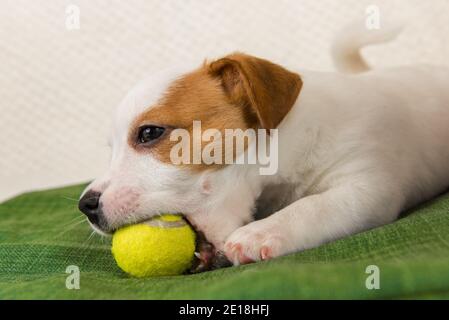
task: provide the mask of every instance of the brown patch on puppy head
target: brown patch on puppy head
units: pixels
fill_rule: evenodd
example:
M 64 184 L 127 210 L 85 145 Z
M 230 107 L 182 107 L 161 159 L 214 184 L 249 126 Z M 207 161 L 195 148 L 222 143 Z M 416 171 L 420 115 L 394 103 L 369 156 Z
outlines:
M 193 121 L 201 121 L 201 128 L 202 132 L 208 129 L 217 129 L 224 135 L 224 129 L 246 129 L 255 126 L 257 119 L 254 115 L 231 103 L 225 93 L 219 80 L 213 77 L 209 72 L 207 67 L 204 65 L 198 69 L 174 81 L 157 105 L 142 114 L 135 120 L 130 133 L 128 141 L 131 146 L 138 151 L 148 151 L 162 162 L 171 163 L 170 154 L 172 147 L 176 145 L 179 141 L 170 141 L 169 134 L 173 129 L 186 129 L 190 134 L 191 139 L 190 146 L 191 164 L 193 155 Z M 166 128 L 168 134 L 154 143 L 150 148 L 136 143 L 139 128 L 149 124 L 159 125 Z M 199 169 L 219 167 L 221 165 L 192 164 L 192 168 Z M 210 142 L 202 141 L 203 147 Z
M 193 121 L 201 121 L 201 130 L 216 129 L 220 131 L 224 140 L 224 129 L 271 129 L 276 128 L 294 104 L 301 88 L 302 82 L 299 75 L 292 73 L 281 67 L 265 60 L 242 54 L 236 53 L 211 63 L 206 62 L 198 69 L 178 79 L 170 86 L 162 99 L 154 107 L 143 113 L 134 121 L 128 139 L 129 144 L 137 151 L 148 151 L 161 161 L 167 163 L 172 163 L 170 159 L 170 151 L 179 141 L 170 141 L 169 135 L 172 130 L 178 128 L 186 129 L 193 137 Z M 136 144 L 139 127 L 151 124 L 166 127 L 166 134 L 157 141 L 150 147 Z M 204 170 L 218 168 L 222 166 L 217 164 L 209 165 L 202 163 L 189 165 L 194 169 Z M 190 143 L 191 153 L 191 161 L 193 156 L 192 147 L 192 138 Z M 210 141 L 202 141 L 203 148 Z M 223 146 L 223 164 L 225 156 L 225 151 Z
M 260 127 L 266 129 L 273 129 L 277 127 L 294 104 L 302 87 L 302 81 L 299 75 L 291 72 L 280 66 L 263 59 L 240 53 L 235 53 L 211 63 L 209 67 L 211 73 L 220 79 L 223 87 L 228 96 L 233 103 L 241 106 L 246 109 L 250 109 L 257 116 Z

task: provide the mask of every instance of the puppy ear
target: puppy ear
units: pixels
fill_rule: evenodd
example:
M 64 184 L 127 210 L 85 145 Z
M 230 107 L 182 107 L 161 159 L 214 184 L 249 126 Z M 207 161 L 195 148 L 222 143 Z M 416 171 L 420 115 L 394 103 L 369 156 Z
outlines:
M 249 108 L 256 116 L 259 123 L 259 127 L 266 129 L 272 129 L 276 128 L 290 110 L 295 102 L 302 87 L 302 81 L 299 75 L 291 72 L 280 66 L 263 59 L 240 53 L 236 53 L 213 62 L 209 66 L 209 73 L 213 76 L 219 78 L 226 94 L 230 98 L 231 102 L 240 105 L 245 108 Z

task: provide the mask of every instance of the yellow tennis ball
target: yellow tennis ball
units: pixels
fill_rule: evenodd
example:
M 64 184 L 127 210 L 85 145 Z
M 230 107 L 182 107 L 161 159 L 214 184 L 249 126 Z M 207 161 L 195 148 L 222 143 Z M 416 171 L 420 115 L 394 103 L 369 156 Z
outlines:
M 190 226 L 180 215 L 163 215 L 152 219 L 143 223 L 127 226 L 116 231 L 113 236 L 112 243 L 112 253 L 118 265 L 122 270 L 131 275 L 137 277 L 167 276 L 183 274 L 191 265 L 194 257 L 195 247 L 195 233 Z

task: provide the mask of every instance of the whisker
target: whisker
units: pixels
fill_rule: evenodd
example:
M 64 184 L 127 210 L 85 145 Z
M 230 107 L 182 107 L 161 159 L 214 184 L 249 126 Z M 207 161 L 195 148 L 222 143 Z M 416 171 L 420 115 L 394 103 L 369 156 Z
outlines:
M 74 201 L 77 202 L 80 200 L 78 199 L 77 199 L 65 196 L 61 196 L 61 198 L 68 200 Z
M 91 234 L 89 236 L 87 240 L 88 241 L 90 241 L 92 239 L 96 232 L 93 230 Z
M 74 229 L 74 228 L 82 223 L 87 221 L 87 218 L 80 221 L 76 222 L 71 225 L 70 225 L 61 232 L 50 238 L 53 240 L 55 240 L 62 236 L 68 232 Z M 44 245 L 37 257 L 29 264 L 28 270 L 32 270 L 33 268 L 36 264 L 46 253 L 50 245 Z M 70 252 L 68 256 L 69 258 L 70 256 Z
M 62 225 L 62 226 L 66 226 L 72 223 L 73 222 L 78 221 L 79 219 L 83 219 L 87 218 L 83 215 L 81 214 L 79 215 L 67 222 L 63 224 Z
M 80 221 L 78 221 L 70 225 L 61 232 L 54 237 L 53 239 L 56 239 L 63 235 L 69 231 L 73 229 L 77 226 L 84 222 L 87 222 L 87 218 Z

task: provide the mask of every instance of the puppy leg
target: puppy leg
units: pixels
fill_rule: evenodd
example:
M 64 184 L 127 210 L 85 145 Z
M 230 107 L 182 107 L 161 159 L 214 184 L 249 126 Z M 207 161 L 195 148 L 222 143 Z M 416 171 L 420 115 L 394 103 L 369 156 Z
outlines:
M 216 208 L 212 210 L 205 210 L 201 212 L 197 212 L 193 215 L 187 216 L 189 221 L 197 232 L 197 252 L 195 262 L 191 270 L 193 273 L 210 270 L 232 265 L 224 254 L 224 244 L 229 235 L 240 227 L 252 221 L 251 200 L 245 205 L 243 201 L 232 201 L 228 200 L 221 204 Z
M 354 183 L 347 183 L 341 186 L 330 189 L 322 193 L 305 197 L 291 204 L 283 209 L 264 219 L 256 221 L 239 228 L 228 237 L 224 247 L 226 256 L 236 265 L 267 259 L 318 246 L 326 242 L 391 222 L 396 218 L 400 210 L 402 201 L 400 196 L 392 190 L 380 189 L 378 184 L 374 184 L 374 188 L 368 187 Z

